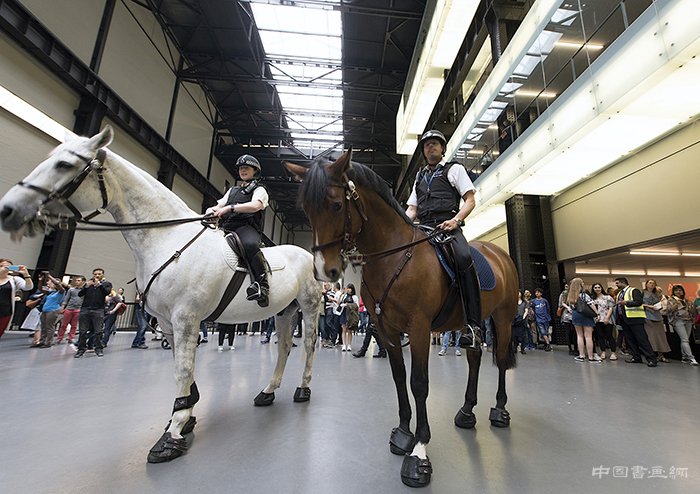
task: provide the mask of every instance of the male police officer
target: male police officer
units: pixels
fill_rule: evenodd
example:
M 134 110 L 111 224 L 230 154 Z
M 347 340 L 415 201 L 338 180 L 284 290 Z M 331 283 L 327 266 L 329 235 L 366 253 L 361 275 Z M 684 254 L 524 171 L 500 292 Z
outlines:
M 265 260 L 260 248 L 264 210 L 268 206 L 269 197 L 265 188 L 259 183 L 261 172 L 261 166 L 258 160 L 250 155 L 242 155 L 236 162 L 239 176 L 242 181 L 240 185 L 232 187 L 214 206 L 208 209 L 206 213 L 212 213 L 221 218 L 219 226 L 225 233 L 236 232 L 243 246 L 246 259 L 255 280 L 247 289 L 247 300 L 256 300 L 259 306 L 266 307 L 269 303 L 268 297 L 269 291 Z
M 466 240 L 461 231 L 465 219 L 475 207 L 474 187 L 464 167 L 456 162 L 445 163 L 444 158 L 446 139 L 440 131 L 430 130 L 423 134 L 418 144 L 426 161 L 426 166 L 419 171 L 411 194 L 407 202 L 408 206 L 406 213 L 412 220 L 418 218 L 421 224 L 452 232 L 454 236 L 454 249 L 458 281 L 466 314 L 466 325 L 472 331 L 463 331 L 459 344 L 463 347 L 475 347 L 481 343 L 481 310 L 479 282 Z

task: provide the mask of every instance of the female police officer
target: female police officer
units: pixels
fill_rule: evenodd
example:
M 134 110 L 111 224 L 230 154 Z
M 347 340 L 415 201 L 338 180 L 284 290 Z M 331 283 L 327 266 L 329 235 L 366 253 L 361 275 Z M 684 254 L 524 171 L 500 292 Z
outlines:
M 268 296 L 269 288 L 266 269 L 266 263 L 260 248 L 264 210 L 268 204 L 269 197 L 265 188 L 259 183 L 261 172 L 261 166 L 257 159 L 250 155 L 242 155 L 236 162 L 238 173 L 242 183 L 229 189 L 216 205 L 208 209 L 206 213 L 211 213 L 220 218 L 219 227 L 226 233 L 235 232 L 240 239 L 244 249 L 247 263 L 251 270 L 255 281 L 247 289 L 247 300 L 256 300 L 259 306 L 264 307 L 268 305 Z

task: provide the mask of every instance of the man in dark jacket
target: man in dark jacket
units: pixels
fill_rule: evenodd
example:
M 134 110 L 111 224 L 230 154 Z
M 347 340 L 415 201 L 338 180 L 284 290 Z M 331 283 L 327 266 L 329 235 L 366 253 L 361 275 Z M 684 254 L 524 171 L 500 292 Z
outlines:
M 468 331 L 463 331 L 459 343 L 461 347 L 477 347 L 481 342 L 481 310 L 479 282 L 467 242 L 461 230 L 465 219 L 475 207 L 474 186 L 468 176 L 465 168 L 460 164 L 455 162 L 445 163 L 444 156 L 446 145 L 446 139 L 440 131 L 430 130 L 423 134 L 418 145 L 426 160 L 426 165 L 417 175 L 411 195 L 407 201 L 408 207 L 406 213 L 412 220 L 418 218 L 420 223 L 453 233 L 455 240 L 453 241 L 458 281 L 466 314 L 465 325 Z
M 112 287 L 112 283 L 104 279 L 104 270 L 96 267 L 93 271 L 93 277 L 85 283 L 82 289 L 78 292 L 78 296 L 83 297 L 83 301 L 80 312 L 79 321 L 79 334 L 78 349 L 73 358 L 79 358 L 83 356 L 87 348 L 88 333 L 94 335 L 95 353 L 98 357 L 103 357 L 103 328 L 105 312 L 105 299 L 111 293 Z

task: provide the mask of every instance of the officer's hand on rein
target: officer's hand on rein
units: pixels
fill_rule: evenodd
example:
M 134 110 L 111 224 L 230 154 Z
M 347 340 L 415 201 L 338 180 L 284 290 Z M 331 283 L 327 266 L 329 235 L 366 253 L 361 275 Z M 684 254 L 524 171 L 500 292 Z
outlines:
M 453 219 L 450 219 L 445 221 L 438 225 L 438 229 L 444 230 L 447 231 L 451 231 L 457 229 L 459 226 L 457 221 Z

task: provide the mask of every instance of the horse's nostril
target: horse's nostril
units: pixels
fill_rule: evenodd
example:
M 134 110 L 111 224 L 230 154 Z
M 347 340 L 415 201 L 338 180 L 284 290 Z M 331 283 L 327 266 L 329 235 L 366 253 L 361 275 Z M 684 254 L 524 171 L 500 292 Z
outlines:
M 329 277 L 334 281 L 338 279 L 339 277 L 339 271 L 336 269 L 331 269 L 328 274 L 329 274 Z
M 13 214 L 14 210 L 9 206 L 4 206 L 0 212 L 0 220 L 5 220 L 9 218 Z

